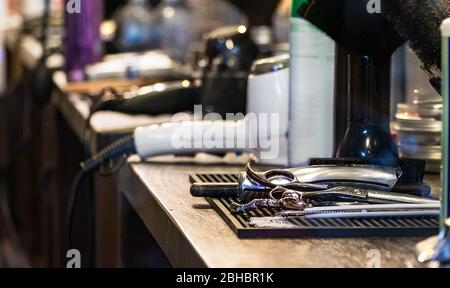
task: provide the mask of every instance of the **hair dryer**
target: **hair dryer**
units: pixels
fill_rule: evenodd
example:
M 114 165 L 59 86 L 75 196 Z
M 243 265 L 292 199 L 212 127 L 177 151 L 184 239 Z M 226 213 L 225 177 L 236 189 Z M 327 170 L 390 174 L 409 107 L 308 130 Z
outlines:
M 390 126 L 390 83 L 391 55 L 404 41 L 381 14 L 369 14 L 367 10 L 367 0 L 317 0 L 315 1 L 307 1 L 301 6 L 299 11 L 300 15 L 311 22 L 330 36 L 347 52 L 340 57 L 346 57 L 339 62 L 347 64 L 348 77 L 338 77 L 338 81 L 344 81 L 347 88 L 349 110 L 346 135 L 337 152 L 337 158 L 351 158 L 362 159 L 372 164 L 387 166 L 397 166 L 399 159 L 397 148 L 391 137 Z
M 201 104 L 205 106 L 207 112 L 215 112 L 220 114 L 245 112 L 247 79 L 252 63 L 259 56 L 258 51 L 245 26 L 228 26 L 214 30 L 206 36 L 204 41 L 205 51 L 200 61 L 201 67 L 200 76 L 193 80 L 189 79 L 174 82 L 160 83 L 139 89 L 139 93 L 130 93 L 126 95 L 117 97 L 97 106 L 93 111 L 108 110 L 130 114 L 146 114 L 150 115 L 173 114 L 184 111 L 192 111 L 195 104 Z

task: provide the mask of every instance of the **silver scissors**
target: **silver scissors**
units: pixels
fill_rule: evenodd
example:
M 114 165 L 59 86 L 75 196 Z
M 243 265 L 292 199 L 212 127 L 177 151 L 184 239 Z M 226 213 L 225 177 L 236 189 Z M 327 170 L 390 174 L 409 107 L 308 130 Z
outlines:
M 366 189 L 370 189 L 376 191 L 391 191 L 401 174 L 401 170 L 396 168 L 358 165 L 340 166 L 311 166 L 302 168 L 288 169 L 275 169 L 264 172 L 257 172 L 248 164 L 245 171 L 240 174 L 237 182 L 233 183 L 194 183 L 191 187 L 191 194 L 195 197 L 226 198 L 238 198 L 240 203 L 248 203 L 255 199 L 269 198 L 269 193 L 278 187 L 287 190 L 299 192 L 325 192 L 321 195 L 328 195 L 332 192 L 337 192 L 337 189 L 331 190 L 334 187 L 349 187 Z
M 356 188 L 352 187 L 335 187 L 325 190 L 310 192 L 303 192 L 291 190 L 279 186 L 270 191 L 268 198 L 259 199 L 255 199 L 245 204 L 233 204 L 231 208 L 233 213 L 244 213 L 253 210 L 263 208 L 273 208 L 291 211 L 303 211 L 308 208 L 319 207 L 344 206 L 349 206 L 361 204 L 374 204 L 393 205 L 398 204 L 421 205 L 434 205 L 439 207 L 440 203 L 438 200 L 431 199 L 395 193 Z

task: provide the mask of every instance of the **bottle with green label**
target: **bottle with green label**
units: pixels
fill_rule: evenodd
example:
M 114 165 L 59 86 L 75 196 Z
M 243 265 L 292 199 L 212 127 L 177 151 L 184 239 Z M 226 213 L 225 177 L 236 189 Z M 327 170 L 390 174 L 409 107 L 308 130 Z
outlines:
M 297 12 L 300 6 L 310 0 L 293 0 L 290 27 L 290 106 L 289 151 L 290 166 L 301 166 L 306 164 L 310 158 L 328 158 L 333 156 L 334 140 L 334 86 L 335 64 L 335 42 L 324 33 L 307 21 L 299 17 Z

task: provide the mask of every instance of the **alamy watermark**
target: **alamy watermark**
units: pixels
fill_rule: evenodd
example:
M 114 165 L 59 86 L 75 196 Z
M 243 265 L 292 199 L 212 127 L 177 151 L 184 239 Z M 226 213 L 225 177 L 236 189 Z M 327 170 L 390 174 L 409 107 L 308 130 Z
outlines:
M 376 249 L 373 249 L 368 251 L 366 257 L 368 258 L 367 267 L 368 268 L 381 268 L 381 254 L 380 250 Z
M 66 6 L 66 10 L 68 14 L 81 14 L 81 0 L 68 0 Z
M 367 12 L 370 14 L 378 14 L 382 13 L 381 8 L 381 0 L 369 0 L 366 7 L 367 7 Z
M 67 259 L 66 268 L 73 269 L 77 269 L 81 268 L 81 253 L 79 250 L 75 249 L 70 249 L 72 250 L 67 251 L 66 256 Z

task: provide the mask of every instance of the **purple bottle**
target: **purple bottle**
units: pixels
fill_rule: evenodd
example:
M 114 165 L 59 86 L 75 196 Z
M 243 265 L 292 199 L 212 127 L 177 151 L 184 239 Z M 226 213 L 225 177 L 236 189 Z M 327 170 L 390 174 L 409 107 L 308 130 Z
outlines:
M 84 70 L 86 65 L 100 61 L 103 53 L 102 44 L 100 34 L 100 26 L 103 16 L 103 0 L 66 0 L 65 18 L 66 38 L 65 48 L 66 70 L 69 81 L 81 81 L 85 79 Z

